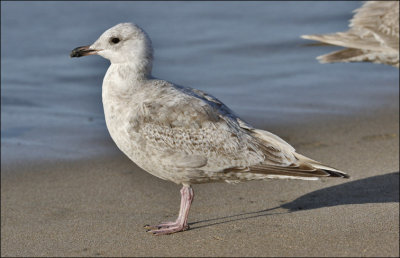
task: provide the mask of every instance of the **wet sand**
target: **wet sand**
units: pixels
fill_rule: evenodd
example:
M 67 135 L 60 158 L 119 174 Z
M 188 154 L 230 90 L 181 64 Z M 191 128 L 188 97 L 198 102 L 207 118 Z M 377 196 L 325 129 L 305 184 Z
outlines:
M 300 153 L 348 172 L 351 179 L 326 179 L 315 182 L 291 180 L 257 181 L 232 185 L 219 183 L 215 184 L 194 185 L 195 199 L 189 218 L 191 229 L 185 232 L 166 236 L 154 236 L 145 232 L 144 225 L 175 219 L 180 201 L 179 186 L 159 179 L 141 170 L 116 149 L 111 149 L 111 154 L 90 160 L 16 163 L 9 165 L 2 163 L 1 190 L 1 256 L 399 256 L 399 136 L 398 101 L 392 107 L 356 117 L 330 117 L 328 121 L 323 118 L 297 124 L 265 126 L 261 120 L 254 124 L 278 134 L 295 146 Z M 104 144 L 113 145 L 109 137 L 104 137 Z

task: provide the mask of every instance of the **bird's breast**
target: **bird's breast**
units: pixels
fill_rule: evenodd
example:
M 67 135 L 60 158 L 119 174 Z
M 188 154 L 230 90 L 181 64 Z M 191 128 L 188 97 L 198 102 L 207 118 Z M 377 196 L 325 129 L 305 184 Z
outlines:
M 138 118 L 141 112 L 140 103 L 136 101 L 129 92 L 120 92 L 117 88 L 113 87 L 113 82 L 104 82 L 102 96 L 104 112 L 107 128 L 112 138 L 120 150 L 130 157 L 130 158 L 138 152 L 137 147 L 137 139 L 135 139 L 136 135 L 134 129 L 136 128 L 132 125 L 138 126 Z

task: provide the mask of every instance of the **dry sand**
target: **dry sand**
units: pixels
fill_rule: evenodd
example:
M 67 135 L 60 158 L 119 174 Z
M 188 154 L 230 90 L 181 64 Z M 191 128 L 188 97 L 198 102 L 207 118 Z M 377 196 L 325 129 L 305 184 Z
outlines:
M 195 199 L 189 218 L 191 230 L 177 234 L 156 237 L 145 232 L 143 225 L 176 218 L 180 197 L 179 186 L 156 178 L 138 168 L 113 146 L 113 155 L 90 160 L 49 162 L 41 164 L 25 163 L 10 165 L 2 163 L 1 200 L 1 256 L 399 256 L 399 132 L 398 101 L 394 107 L 355 117 L 330 117 L 328 121 L 322 118 L 311 122 L 306 126 L 302 125 L 259 126 L 278 134 L 295 146 L 299 152 L 348 172 L 352 179 L 327 179 L 315 182 L 291 180 L 261 182 L 257 181 L 233 185 L 219 184 L 194 185 Z M 107 144 L 113 145 L 108 135 L 105 139 Z

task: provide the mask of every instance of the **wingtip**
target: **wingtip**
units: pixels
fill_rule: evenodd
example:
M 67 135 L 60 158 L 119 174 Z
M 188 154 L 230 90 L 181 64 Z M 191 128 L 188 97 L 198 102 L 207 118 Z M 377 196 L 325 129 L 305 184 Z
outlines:
M 300 37 L 304 39 L 311 40 L 320 41 L 321 37 L 321 35 L 315 34 L 311 35 L 301 35 Z
M 327 61 L 326 56 L 327 55 L 322 55 L 317 57 L 316 56 L 316 60 L 317 60 L 322 64 L 326 64 L 331 62 Z
M 329 173 L 329 177 L 335 177 L 348 179 L 351 177 L 346 173 L 341 171 L 335 170 L 331 170 L 325 169 L 324 171 L 328 173 Z
M 350 179 L 351 178 L 350 175 L 347 174 L 342 172 L 342 177 L 346 179 Z

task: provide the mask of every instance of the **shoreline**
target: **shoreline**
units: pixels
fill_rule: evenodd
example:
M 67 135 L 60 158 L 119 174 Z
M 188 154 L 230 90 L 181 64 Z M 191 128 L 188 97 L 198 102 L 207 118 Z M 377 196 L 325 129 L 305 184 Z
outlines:
M 352 127 L 354 122 L 360 123 L 365 126 L 369 126 L 370 121 L 375 119 L 378 116 L 382 117 L 385 123 L 392 121 L 399 124 L 399 100 L 387 100 L 391 104 L 386 107 L 381 108 L 362 113 L 353 113 L 349 115 L 345 114 L 330 114 L 328 120 L 325 114 L 313 116 L 305 115 L 301 119 L 291 120 L 276 119 L 271 123 L 263 121 L 263 118 L 243 117 L 245 121 L 257 129 L 266 130 L 277 135 L 294 147 L 297 151 L 297 147 L 312 145 L 317 147 L 325 144 L 316 142 L 310 143 L 298 140 L 291 135 L 300 134 L 307 134 L 306 131 L 315 129 L 318 132 L 324 134 L 324 132 L 320 132 L 318 128 L 321 124 L 325 127 L 324 129 L 339 123 L 344 125 L 342 131 L 346 127 Z M 2 175 L 6 176 L 13 172 L 17 172 L 25 167 L 31 168 L 35 166 L 39 168 L 54 165 L 59 163 L 80 162 L 89 162 L 100 159 L 115 158 L 124 154 L 118 149 L 108 133 L 106 126 L 104 121 L 104 128 L 95 128 L 94 133 L 97 138 L 96 144 L 99 146 L 92 146 L 86 147 L 89 152 L 93 149 L 101 149 L 97 153 L 91 152 L 87 157 L 75 156 L 67 158 L 59 158 L 41 159 L 33 158 L 27 160 L 29 164 L 25 164 L 18 161 L 4 162 L 5 157 L 2 156 Z M 375 123 L 369 132 L 372 138 L 376 137 L 391 138 L 399 137 L 396 132 L 395 135 L 388 133 L 374 135 L 374 130 L 378 130 L 380 123 Z M 2 154 L 6 152 L 4 145 L 2 145 Z

